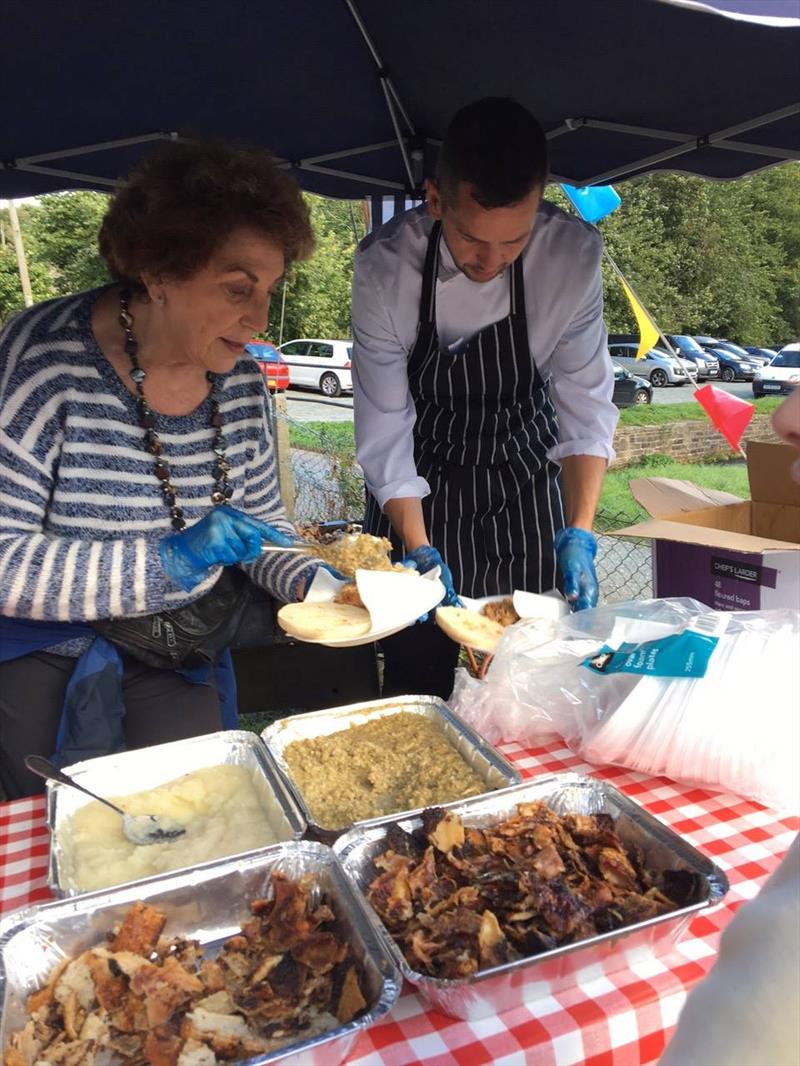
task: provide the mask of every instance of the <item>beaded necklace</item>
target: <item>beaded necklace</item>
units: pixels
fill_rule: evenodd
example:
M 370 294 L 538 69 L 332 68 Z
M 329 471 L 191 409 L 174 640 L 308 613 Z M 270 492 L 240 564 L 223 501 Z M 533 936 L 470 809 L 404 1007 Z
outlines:
M 145 449 L 155 458 L 154 473 L 160 485 L 164 502 L 170 511 L 172 529 L 180 533 L 186 526 L 183 510 L 177 505 L 176 490 L 170 479 L 170 466 L 162 451 L 162 447 L 158 433 L 157 416 L 146 400 L 144 393 L 144 384 L 147 374 L 138 361 L 139 346 L 133 331 L 134 318 L 130 310 L 130 290 L 123 290 L 120 294 L 120 307 L 119 322 L 125 334 L 124 349 L 130 359 L 132 367 L 128 374 L 134 383 L 137 395 L 137 411 L 140 424 L 144 430 Z M 211 413 L 209 424 L 213 431 L 212 448 L 215 457 L 212 472 L 214 486 L 210 496 L 212 504 L 216 506 L 228 504 L 233 494 L 233 489 L 227 484 L 230 465 L 226 457 L 226 447 L 223 431 L 223 421 L 216 393 L 216 375 L 207 371 L 206 376 L 211 392 Z

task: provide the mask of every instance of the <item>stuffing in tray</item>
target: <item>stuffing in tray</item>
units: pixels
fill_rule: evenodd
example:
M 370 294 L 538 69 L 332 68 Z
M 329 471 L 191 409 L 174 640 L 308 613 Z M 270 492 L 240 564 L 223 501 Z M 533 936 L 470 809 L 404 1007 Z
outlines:
M 350 1020 L 366 1007 L 359 964 L 337 931 L 335 914 L 324 899 L 312 901 L 312 877 L 293 882 L 276 872 L 272 876 L 274 896 L 251 903 L 252 916 L 237 934 L 227 939 L 214 957 L 206 957 L 197 941 L 162 937 L 166 916 L 140 901 L 129 909 L 120 928 L 103 943 L 57 966 L 44 986 L 29 996 L 26 1007 L 31 1018 L 24 1028 L 12 1034 L 4 1055 L 5 1066 L 31 1066 L 42 1063 L 81 1066 L 103 1063 L 148 1064 L 155 1066 L 212 1066 L 216 1063 L 240 1061 L 328 1031 Z
M 340 829 L 358 821 L 480 794 L 488 790 L 487 784 L 450 742 L 437 723 L 423 715 L 400 711 L 325 735 L 294 741 L 286 746 L 283 754 L 291 776 L 316 823 L 328 829 Z
M 699 887 L 689 871 L 666 871 L 657 877 L 647 870 L 640 854 L 627 850 L 616 833 L 613 819 L 604 813 L 557 815 L 544 802 L 519 803 L 516 815 L 488 828 L 465 828 L 458 816 L 435 807 L 422 813 L 422 826 L 410 834 L 395 826 L 388 831 L 385 850 L 372 861 L 380 872 L 368 887 L 367 899 L 383 920 L 413 970 L 436 978 L 465 979 L 476 972 L 627 926 L 685 906 Z

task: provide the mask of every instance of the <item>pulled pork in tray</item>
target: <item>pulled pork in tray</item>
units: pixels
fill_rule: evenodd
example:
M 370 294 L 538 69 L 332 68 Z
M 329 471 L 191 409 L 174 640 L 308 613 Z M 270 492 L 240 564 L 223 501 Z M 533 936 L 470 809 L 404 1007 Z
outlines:
M 12 1035 L 4 1056 L 5 1066 L 32 1066 L 41 1063 L 80 1066 L 104 1063 L 147 1064 L 154 1066 L 211 1066 L 218 1062 L 237 1062 L 329 1030 L 348 1021 L 367 1006 L 360 984 L 360 966 L 336 929 L 335 915 L 324 900 L 314 906 L 311 901 L 312 878 L 292 882 L 278 873 L 273 874 L 274 898 L 251 903 L 252 918 L 244 924 L 240 933 L 227 939 L 214 959 L 204 957 L 197 941 L 161 938 L 166 917 L 156 909 L 140 902 L 132 905 L 118 931 L 105 943 L 57 966 L 46 985 L 29 996 L 26 1007 L 32 1021 Z
M 413 970 L 436 978 L 459 979 L 515 959 L 528 957 L 648 919 L 682 907 L 698 892 L 695 875 L 687 871 L 668 871 L 656 877 L 646 870 L 639 855 L 626 849 L 615 832 L 614 821 L 609 815 L 556 814 L 543 802 L 519 803 L 516 815 L 490 828 L 465 828 L 458 816 L 435 807 L 422 812 L 423 825 L 409 835 L 397 826 L 389 830 L 386 850 L 372 861 L 381 872 L 368 887 L 367 898 L 384 922 Z

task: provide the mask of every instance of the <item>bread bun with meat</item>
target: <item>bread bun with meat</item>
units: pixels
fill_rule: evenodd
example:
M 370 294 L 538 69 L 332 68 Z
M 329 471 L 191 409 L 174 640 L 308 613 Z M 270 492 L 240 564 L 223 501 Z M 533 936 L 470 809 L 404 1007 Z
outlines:
M 439 607 L 436 612 L 436 621 L 439 626 L 452 640 L 478 651 L 490 654 L 494 652 L 505 627 L 490 618 L 462 607 Z
M 285 632 L 301 639 L 322 642 L 336 641 L 354 639 L 367 633 L 371 626 L 370 614 L 362 607 L 332 602 L 304 602 L 284 605 L 277 613 L 278 623 Z

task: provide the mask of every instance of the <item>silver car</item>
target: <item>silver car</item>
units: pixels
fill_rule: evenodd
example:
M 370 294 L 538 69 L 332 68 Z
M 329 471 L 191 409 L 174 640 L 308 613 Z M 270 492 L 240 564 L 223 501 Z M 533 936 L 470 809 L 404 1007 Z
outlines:
M 666 334 L 665 338 L 683 361 L 693 363 L 694 369 L 689 373 L 696 374 L 699 381 L 720 377 L 720 367 L 718 359 L 712 354 L 708 352 L 691 336 Z
M 612 360 L 631 372 L 648 379 L 654 387 L 662 387 L 669 384 L 679 386 L 689 383 L 694 374 L 694 367 L 688 372 L 684 361 L 674 357 L 663 349 L 655 348 L 646 353 L 642 359 L 637 360 L 636 356 L 639 346 L 637 342 L 611 342 L 608 346 Z

